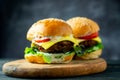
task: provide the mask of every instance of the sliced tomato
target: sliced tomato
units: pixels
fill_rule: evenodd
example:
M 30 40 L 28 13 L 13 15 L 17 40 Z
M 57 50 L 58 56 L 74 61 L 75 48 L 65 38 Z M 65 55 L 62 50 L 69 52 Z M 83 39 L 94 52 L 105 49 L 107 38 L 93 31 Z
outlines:
M 90 39 L 94 38 L 98 36 L 98 32 L 94 32 L 96 33 L 92 33 L 92 34 L 87 36 L 79 37 L 81 39 Z
M 39 43 L 50 41 L 50 38 L 47 38 L 43 39 L 36 39 L 35 41 Z

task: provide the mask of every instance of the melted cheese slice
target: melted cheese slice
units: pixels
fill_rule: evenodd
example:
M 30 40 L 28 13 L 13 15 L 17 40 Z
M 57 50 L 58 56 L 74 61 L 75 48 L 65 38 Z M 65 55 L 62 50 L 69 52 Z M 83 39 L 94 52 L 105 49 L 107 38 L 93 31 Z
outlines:
M 32 43 L 34 43 L 38 45 L 43 47 L 44 49 L 48 49 L 49 48 L 56 43 L 66 40 L 70 41 L 74 43 L 74 45 L 77 45 L 78 43 L 78 41 L 74 38 L 72 36 L 60 37 L 59 36 L 51 38 L 51 40 L 47 42 L 42 43 L 38 43 L 33 40 Z
M 59 42 L 66 40 L 70 41 L 74 43 L 74 46 L 78 45 L 80 42 L 85 41 L 85 39 L 76 39 L 71 36 L 67 36 L 65 37 L 59 37 L 51 38 L 51 40 L 47 42 L 42 43 L 38 43 L 33 40 L 32 43 L 34 43 L 38 45 L 43 47 L 44 49 L 48 49 L 49 48 L 53 45 Z M 96 38 L 91 39 L 101 43 L 101 41 L 100 37 L 96 37 Z
M 94 40 L 100 43 L 102 42 L 101 38 L 100 37 L 96 37 L 96 38 L 91 39 Z
M 90 39 L 96 41 L 100 43 L 102 42 L 100 37 L 95 37 L 97 38 Z M 76 37 L 76 39 L 79 45 L 80 42 L 87 41 L 84 39 L 77 39 Z

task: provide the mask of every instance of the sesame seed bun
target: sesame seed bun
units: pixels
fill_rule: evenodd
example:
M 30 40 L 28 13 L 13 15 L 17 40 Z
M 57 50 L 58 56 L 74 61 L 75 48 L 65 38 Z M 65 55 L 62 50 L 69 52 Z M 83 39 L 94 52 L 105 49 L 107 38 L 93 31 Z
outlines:
M 72 18 L 66 21 L 69 25 L 71 25 L 73 32 L 74 37 L 81 37 L 86 36 L 99 31 L 100 29 L 97 23 L 94 21 L 85 17 L 76 17 Z
M 40 20 L 33 24 L 30 28 L 27 33 L 27 38 L 29 41 L 33 41 L 31 40 L 36 36 L 43 36 L 41 37 L 46 36 L 67 36 L 72 34 L 72 30 L 70 26 L 71 25 L 69 25 L 63 20 L 55 18 L 50 18 L 46 19 Z

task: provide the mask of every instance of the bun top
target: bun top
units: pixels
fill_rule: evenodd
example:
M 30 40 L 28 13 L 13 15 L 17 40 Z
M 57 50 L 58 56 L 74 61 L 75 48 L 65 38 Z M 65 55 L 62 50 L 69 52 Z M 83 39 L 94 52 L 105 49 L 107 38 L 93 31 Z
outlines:
M 83 17 L 75 17 L 73 18 L 72 18 L 68 20 L 67 21 L 68 24 L 71 25 L 73 32 L 74 37 L 81 37 L 86 36 L 99 31 L 100 29 L 97 23 L 90 19 Z
M 33 24 L 30 28 L 27 33 L 27 39 L 31 41 L 32 41 L 33 38 L 37 36 L 43 37 L 44 36 L 67 36 L 72 34 L 72 30 L 69 24 L 68 24 L 64 21 L 60 19 L 54 18 L 50 18 L 46 19 L 40 20 Z

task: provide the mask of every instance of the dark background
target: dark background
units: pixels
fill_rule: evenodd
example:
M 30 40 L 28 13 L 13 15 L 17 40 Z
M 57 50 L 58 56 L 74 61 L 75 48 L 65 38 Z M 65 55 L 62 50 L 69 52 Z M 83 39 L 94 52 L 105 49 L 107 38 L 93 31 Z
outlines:
M 94 20 L 99 24 L 101 29 L 99 33 L 103 41 L 104 47 L 102 57 L 108 60 L 120 60 L 120 16 L 120 4 L 119 0 L 0 0 L 0 32 L 1 36 L 0 41 L 0 58 L 23 58 L 24 56 L 24 49 L 26 46 L 30 46 L 30 42 L 26 40 L 26 33 L 30 26 L 35 22 L 40 19 L 48 18 L 51 17 L 55 17 L 60 18 L 66 20 L 72 17 L 80 16 L 85 17 L 87 17 Z

